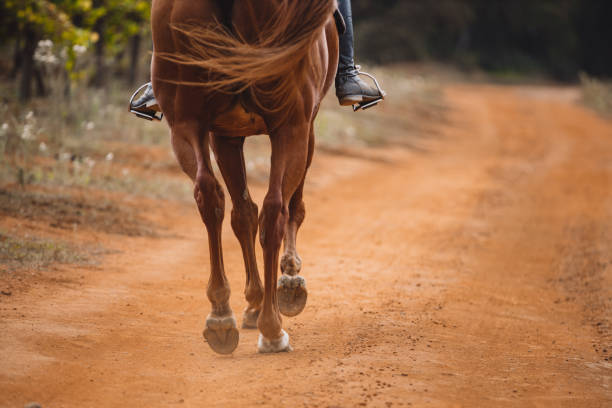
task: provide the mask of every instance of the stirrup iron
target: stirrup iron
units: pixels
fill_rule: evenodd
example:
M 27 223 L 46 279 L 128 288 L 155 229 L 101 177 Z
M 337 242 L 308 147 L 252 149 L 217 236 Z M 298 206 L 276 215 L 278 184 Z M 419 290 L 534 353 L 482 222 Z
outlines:
M 159 112 L 159 116 L 157 111 L 149 108 L 145 106 L 137 109 L 132 106 L 133 102 L 136 97 L 142 90 L 148 86 L 148 84 L 144 84 L 136 90 L 133 94 L 130 99 L 129 106 L 129 111 L 137 116 L 137 117 L 151 121 L 161 121 L 163 117 L 163 113 Z
M 379 103 L 385 98 L 386 92 L 381 88 L 379 83 L 376 78 L 372 75 L 368 73 L 360 71 L 361 66 L 356 66 L 357 71 L 358 75 L 364 75 L 370 78 L 374 83 L 380 95 L 379 97 L 373 100 L 365 102 L 360 102 L 356 104 L 352 105 L 353 111 L 356 112 L 359 110 L 365 110 L 377 105 Z

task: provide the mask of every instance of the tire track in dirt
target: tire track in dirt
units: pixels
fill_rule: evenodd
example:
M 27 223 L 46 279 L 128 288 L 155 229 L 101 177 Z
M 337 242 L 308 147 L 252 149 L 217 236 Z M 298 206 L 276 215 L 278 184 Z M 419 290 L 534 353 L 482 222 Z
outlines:
M 479 86 L 451 86 L 446 93 L 451 108 L 450 125 L 441 128 L 441 136 L 422 151 L 384 150 L 385 162 L 318 154 L 306 188 L 307 217 L 298 244 L 309 289 L 309 304 L 301 316 L 283 321 L 296 351 L 275 356 L 255 354 L 256 332 L 243 330 L 239 347 L 231 358 L 214 355 L 200 335 L 209 306 L 205 296 L 208 262 L 205 235 L 195 207 L 167 206 L 152 216 L 173 225 L 171 232 L 185 238 L 124 238 L 122 255 L 109 257 L 102 272 L 90 273 L 78 285 L 40 288 L 1 302 L 0 406 L 19 406 L 33 399 L 47 406 L 340 406 L 504 406 L 605 407 L 612 403 L 610 324 L 610 241 L 612 125 L 566 100 L 567 91 Z M 233 289 L 232 306 L 238 316 L 245 305 L 241 295 L 244 275 L 239 247 L 226 221 L 224 235 L 226 269 Z M 260 203 L 264 192 L 257 186 L 253 193 Z

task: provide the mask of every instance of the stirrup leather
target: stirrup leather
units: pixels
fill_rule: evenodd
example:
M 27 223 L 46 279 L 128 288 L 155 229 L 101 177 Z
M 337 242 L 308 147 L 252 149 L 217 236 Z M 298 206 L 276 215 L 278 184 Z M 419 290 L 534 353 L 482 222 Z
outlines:
M 161 121 L 163 117 L 163 113 L 160 112 L 158 116 L 158 112 L 145 106 L 141 108 L 133 108 L 133 102 L 136 97 L 142 90 L 148 86 L 148 84 L 144 84 L 136 90 L 133 94 L 130 99 L 129 106 L 129 111 L 137 116 L 137 117 L 151 121 Z
M 361 72 L 361 66 L 357 65 L 356 68 L 358 75 L 363 75 L 369 77 L 374 83 L 379 93 L 379 97 L 373 100 L 365 102 L 360 102 L 356 104 L 352 105 L 353 111 L 356 112 L 359 110 L 365 110 L 377 105 L 379 103 L 385 98 L 386 92 L 381 88 L 379 83 L 376 78 L 372 75 L 365 72 Z

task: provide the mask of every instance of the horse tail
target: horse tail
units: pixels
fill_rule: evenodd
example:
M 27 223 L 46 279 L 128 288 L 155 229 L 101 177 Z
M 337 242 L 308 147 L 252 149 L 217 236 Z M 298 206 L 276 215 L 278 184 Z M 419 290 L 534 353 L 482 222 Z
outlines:
M 320 36 L 323 28 L 329 21 L 336 5 L 336 0 L 281 0 L 274 12 L 263 21 L 261 16 L 254 18 L 256 5 L 245 6 L 245 12 L 250 12 L 256 34 L 255 39 L 248 40 L 225 25 L 218 22 L 201 26 L 190 24 L 173 24 L 172 29 L 176 31 L 185 51 L 181 52 L 156 54 L 161 58 L 183 66 L 196 68 L 205 75 L 194 78 L 182 78 L 174 82 L 181 85 L 196 86 L 227 94 L 239 94 L 246 91 L 250 92 L 255 102 L 266 111 L 278 111 L 287 108 L 297 94 L 296 85 L 301 83 L 309 75 L 315 75 L 315 79 L 319 79 L 326 74 L 312 64 L 312 47 Z

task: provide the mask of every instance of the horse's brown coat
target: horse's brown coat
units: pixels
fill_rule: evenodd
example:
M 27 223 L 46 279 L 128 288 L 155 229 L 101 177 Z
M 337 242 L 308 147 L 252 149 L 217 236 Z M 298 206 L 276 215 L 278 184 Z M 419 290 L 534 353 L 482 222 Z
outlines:
M 173 148 L 182 168 L 194 182 L 194 194 L 200 214 L 208 232 L 211 270 L 207 293 L 213 307 L 204 333 L 212 349 L 222 353 L 232 352 L 237 344 L 237 332 L 229 302 L 230 290 L 224 270 L 221 242 L 221 227 L 224 215 L 224 193 L 213 173 L 209 150 L 211 146 L 233 203 L 231 225 L 241 245 L 246 269 L 245 295 L 249 305 L 244 316 L 244 327 L 256 325 L 266 340 L 274 342 L 283 335 L 277 295 L 277 274 L 281 241 L 286 242 L 281 268 L 290 279 L 298 274 L 301 264 L 295 245 L 296 235 L 305 215 L 302 193 L 306 172 L 311 162 L 314 148 L 313 123 L 321 101 L 333 82 L 338 60 L 338 37 L 332 15 L 335 0 L 302 1 L 298 0 L 235 0 L 232 9 L 222 0 L 153 0 L 152 23 L 154 47 L 152 78 L 157 100 L 169 123 Z M 248 192 L 243 154 L 244 136 L 269 133 L 272 149 L 269 188 L 258 219 L 258 209 Z M 254 245 L 258 227 L 263 248 L 265 287 L 261 283 L 257 268 Z M 305 301 L 305 287 L 286 288 L 295 291 L 296 298 Z M 231 23 L 233 31 L 223 28 L 220 22 Z

